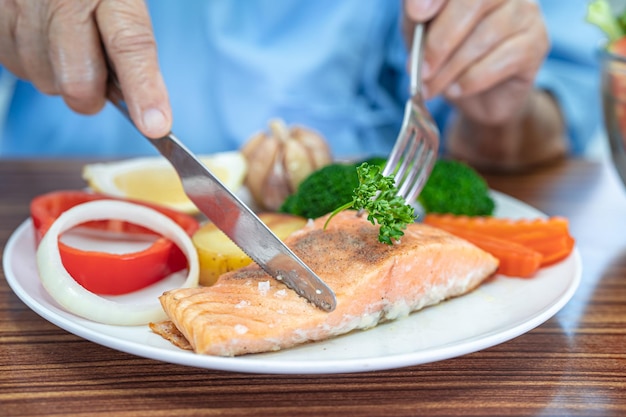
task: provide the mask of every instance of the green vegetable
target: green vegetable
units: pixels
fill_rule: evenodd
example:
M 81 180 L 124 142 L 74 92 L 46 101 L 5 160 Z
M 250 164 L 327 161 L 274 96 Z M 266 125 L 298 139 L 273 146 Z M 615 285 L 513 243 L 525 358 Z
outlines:
M 363 163 L 367 163 L 369 165 L 376 165 L 380 167 L 382 170 L 385 167 L 387 159 L 386 157 L 378 156 L 373 156 L 355 164 L 355 168 L 359 166 Z
M 448 160 L 438 160 L 424 189 L 417 199 L 427 213 L 449 213 L 471 215 L 492 215 L 496 205 L 489 194 L 488 186 L 483 178 L 472 168 L 460 162 Z M 332 212 L 353 199 L 353 191 L 360 184 L 356 168 L 362 164 L 347 164 L 335 163 L 324 167 L 314 172 L 302 182 L 296 193 L 287 198 L 281 207 L 279 211 L 309 218 L 317 218 Z M 385 163 L 385 158 L 376 157 L 365 160 L 370 166 L 375 165 L 382 169 Z
M 356 168 L 364 162 L 384 168 L 386 161 L 385 157 L 374 156 L 355 164 L 341 163 L 336 163 L 325 166 L 310 174 L 300 185 L 296 193 L 288 197 L 280 207 L 279 211 L 308 218 L 316 218 L 329 213 L 352 199 L 354 190 L 359 184 Z
M 317 218 L 331 212 L 352 199 L 353 191 L 359 184 L 356 168 L 354 164 L 346 164 L 334 163 L 319 169 L 310 174 L 299 186 L 297 192 L 287 198 L 278 211 L 308 218 Z
M 378 165 L 370 165 L 365 162 L 356 168 L 359 184 L 354 190 L 352 201 L 337 208 L 332 212 L 325 223 L 325 227 L 334 216 L 345 209 L 365 210 L 368 214 L 368 219 L 371 223 L 380 225 L 378 238 L 381 243 L 393 244 L 392 239 L 398 240 L 402 236 L 407 225 L 415 221 L 414 209 L 401 197 L 397 195 L 398 191 L 393 176 L 382 176 L 382 168 Z
M 458 161 L 439 159 L 436 163 L 424 188 L 418 197 L 418 201 L 427 213 L 450 213 L 460 215 L 476 216 L 481 215 L 492 215 L 496 205 L 489 194 L 489 189 L 485 180 L 471 167 Z
M 626 35 L 626 13 L 622 13 L 620 16 L 616 16 L 607 0 L 593 0 L 588 5 L 586 17 L 587 22 L 591 23 L 599 28 L 607 35 L 609 43 L 618 40 Z

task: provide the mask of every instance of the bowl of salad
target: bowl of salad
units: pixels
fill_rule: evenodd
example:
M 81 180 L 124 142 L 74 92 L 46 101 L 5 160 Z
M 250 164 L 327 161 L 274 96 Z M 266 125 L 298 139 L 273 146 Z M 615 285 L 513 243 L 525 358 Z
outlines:
M 595 0 L 589 3 L 586 20 L 595 25 L 605 33 L 607 40 L 600 52 L 601 66 L 601 88 L 604 123 L 613 163 L 622 181 L 626 186 L 626 1 Z

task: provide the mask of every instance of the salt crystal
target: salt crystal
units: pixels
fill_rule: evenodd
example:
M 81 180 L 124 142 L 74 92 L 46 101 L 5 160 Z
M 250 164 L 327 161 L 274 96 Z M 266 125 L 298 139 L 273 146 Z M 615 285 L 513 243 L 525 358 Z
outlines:
M 266 295 L 270 288 L 270 282 L 268 281 L 263 281 L 258 283 L 258 290 L 262 296 L 265 296 Z
M 237 334 L 244 334 L 248 332 L 248 328 L 246 326 L 239 324 L 238 324 L 234 326 L 234 329 Z

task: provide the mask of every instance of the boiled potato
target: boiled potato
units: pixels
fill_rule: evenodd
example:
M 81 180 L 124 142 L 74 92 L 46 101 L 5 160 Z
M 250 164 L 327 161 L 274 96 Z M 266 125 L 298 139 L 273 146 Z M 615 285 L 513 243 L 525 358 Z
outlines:
M 221 274 L 237 269 L 249 264 L 253 261 L 223 233 L 212 223 L 206 223 L 192 236 L 192 240 L 198 252 L 200 265 L 200 285 L 212 285 Z M 282 240 L 295 231 L 303 227 L 306 223 L 306 219 L 292 215 L 266 212 L 259 215 L 260 219 Z

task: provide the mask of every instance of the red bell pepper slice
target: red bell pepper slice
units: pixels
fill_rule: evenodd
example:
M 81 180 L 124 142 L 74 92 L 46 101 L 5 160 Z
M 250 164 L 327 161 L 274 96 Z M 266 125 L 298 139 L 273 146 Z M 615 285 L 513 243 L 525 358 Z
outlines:
M 108 295 L 120 295 L 141 289 L 155 283 L 171 274 L 187 267 L 187 259 L 179 248 L 168 239 L 160 236 L 151 246 L 142 251 L 120 254 L 82 250 L 59 242 L 59 248 L 63 264 L 72 277 L 86 289 L 97 294 Z M 30 211 L 35 231 L 35 236 L 37 244 L 53 223 L 63 212 L 76 205 L 91 201 L 105 199 L 124 200 L 104 195 L 80 191 L 55 191 L 37 197 L 31 201 Z M 170 209 L 152 204 L 126 199 L 128 201 L 150 207 L 173 219 L 191 236 L 199 227 L 199 222 L 192 216 Z M 154 234 L 154 232 L 139 226 L 117 220 L 88 222 L 82 226 L 108 231 L 129 233 Z

